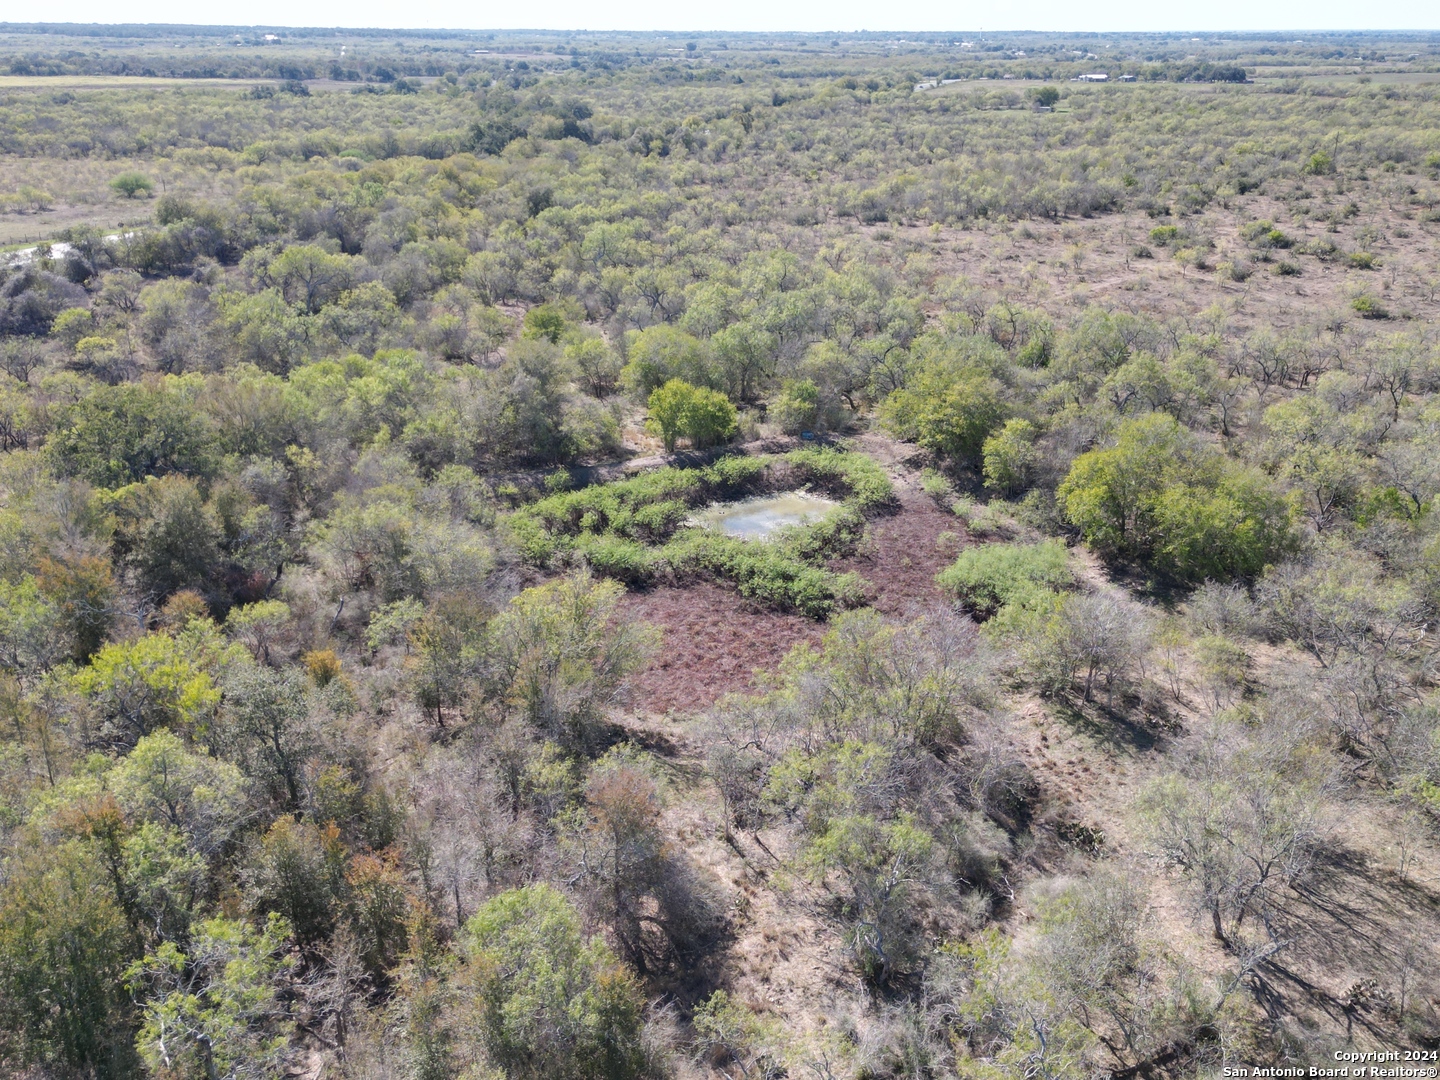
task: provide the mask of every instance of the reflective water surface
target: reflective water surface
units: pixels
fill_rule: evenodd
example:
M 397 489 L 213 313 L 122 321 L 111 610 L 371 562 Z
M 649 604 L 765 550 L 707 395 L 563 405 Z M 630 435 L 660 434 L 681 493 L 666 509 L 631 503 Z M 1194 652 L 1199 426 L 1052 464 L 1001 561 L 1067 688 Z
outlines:
M 733 502 L 716 504 L 697 514 L 692 520 L 693 524 L 720 531 L 728 535 L 745 539 L 765 539 L 778 529 L 788 526 L 813 523 L 838 506 L 834 501 L 799 491 L 794 491 Z

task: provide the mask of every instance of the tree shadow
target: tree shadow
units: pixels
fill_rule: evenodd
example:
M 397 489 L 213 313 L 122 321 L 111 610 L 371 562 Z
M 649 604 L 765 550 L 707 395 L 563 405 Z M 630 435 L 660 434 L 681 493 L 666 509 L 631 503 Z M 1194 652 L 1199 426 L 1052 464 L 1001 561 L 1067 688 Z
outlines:
M 1290 945 L 1258 966 L 1251 981 L 1257 1001 L 1274 1020 L 1305 1007 L 1319 1011 L 1336 1024 L 1343 1024 L 1348 1039 L 1362 1033 L 1380 1043 L 1396 1037 L 1395 1020 L 1353 990 L 1370 979 L 1386 990 L 1393 982 L 1407 928 L 1433 941 L 1433 928 L 1440 917 L 1440 895 L 1387 869 L 1371 865 L 1364 853 L 1344 846 L 1330 846 L 1320 851 L 1312 871 L 1277 898 L 1267 915 L 1271 934 L 1291 941 Z
M 1136 720 L 1122 708 L 1097 701 L 1085 702 L 1071 698 L 1056 697 L 1048 701 L 1051 713 L 1075 733 L 1084 735 L 1113 752 L 1132 755 L 1164 751 L 1169 741 L 1162 731 Z

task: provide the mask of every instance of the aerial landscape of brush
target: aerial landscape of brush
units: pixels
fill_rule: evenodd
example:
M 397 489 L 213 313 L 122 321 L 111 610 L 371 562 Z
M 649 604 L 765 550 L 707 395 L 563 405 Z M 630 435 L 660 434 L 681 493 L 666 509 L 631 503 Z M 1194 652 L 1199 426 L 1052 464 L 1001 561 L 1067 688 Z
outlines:
M 28 1080 L 1172 1080 L 1315 1073 L 1379 1052 L 1406 1076 L 1440 1076 L 1440 33 L 633 33 L 371 30 L 0 23 L 0 1075 Z

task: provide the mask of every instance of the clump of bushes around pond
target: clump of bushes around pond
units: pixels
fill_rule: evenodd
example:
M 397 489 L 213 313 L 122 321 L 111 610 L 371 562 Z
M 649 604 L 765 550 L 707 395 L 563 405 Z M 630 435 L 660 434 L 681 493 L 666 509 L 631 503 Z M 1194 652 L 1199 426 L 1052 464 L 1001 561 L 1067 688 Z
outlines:
M 863 455 L 809 447 L 781 455 L 725 457 L 705 468 L 665 468 L 620 481 L 552 495 L 513 512 L 506 521 L 522 557 L 533 565 L 550 568 L 583 563 L 597 574 L 639 586 L 661 578 L 711 577 L 731 581 L 747 598 L 819 619 L 860 601 L 859 577 L 826 570 L 825 561 L 852 552 L 863 535 L 866 516 L 883 510 L 894 499 L 890 483 L 880 465 Z M 788 528 L 764 544 L 686 525 L 693 512 L 707 505 L 793 488 L 807 488 L 840 500 L 840 507 L 813 524 Z

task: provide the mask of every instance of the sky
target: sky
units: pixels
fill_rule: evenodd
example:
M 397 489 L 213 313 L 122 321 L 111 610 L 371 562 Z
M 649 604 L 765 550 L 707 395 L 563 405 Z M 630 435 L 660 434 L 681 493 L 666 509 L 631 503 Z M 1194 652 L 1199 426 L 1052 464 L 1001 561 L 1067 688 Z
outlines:
M 660 0 L 548 0 L 542 3 L 445 0 L 215 0 L 203 5 L 186 0 L 49 0 L 27 13 L 12 5 L 1 18 L 13 20 L 38 17 L 55 22 L 149 22 L 245 25 L 418 28 L 724 31 L 1008 31 L 1150 31 L 1440 29 L 1440 0 L 1194 0 L 1110 0 L 1101 4 L 1068 0 L 987 0 L 981 3 L 926 0 L 730 0 L 700 4 Z

